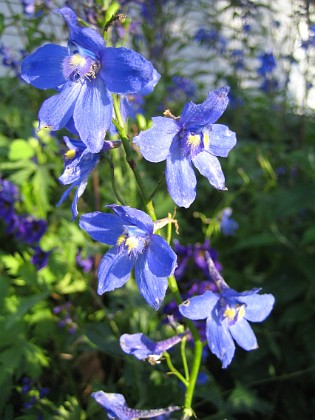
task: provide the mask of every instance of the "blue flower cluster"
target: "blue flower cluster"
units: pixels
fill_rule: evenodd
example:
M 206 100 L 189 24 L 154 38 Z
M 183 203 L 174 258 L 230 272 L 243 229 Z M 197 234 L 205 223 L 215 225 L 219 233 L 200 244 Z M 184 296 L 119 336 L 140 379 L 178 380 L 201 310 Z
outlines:
M 116 130 L 121 136 L 124 147 L 127 140 L 119 127 L 128 114 L 128 102 L 133 98 L 151 93 L 160 77 L 151 63 L 139 54 L 126 48 L 108 47 L 99 33 L 90 27 L 80 27 L 76 14 L 68 7 L 57 10 L 67 24 L 70 32 L 68 47 L 47 43 L 22 61 L 21 76 L 28 83 L 40 89 L 54 89 L 57 93 L 44 101 L 39 111 L 39 128 L 50 127 L 53 131 L 66 128 L 72 136 L 63 138 L 69 150 L 65 154 L 65 169 L 59 180 L 64 185 L 70 185 L 59 201 L 58 206 L 76 189 L 72 205 L 73 220 L 78 215 L 77 204 L 87 185 L 88 179 L 104 154 L 110 153 L 110 149 L 120 146 L 120 141 L 113 142 L 106 139 L 107 132 L 112 129 L 112 118 L 116 113 Z M 218 262 L 214 263 L 208 252 L 209 243 L 193 248 L 187 248 L 177 261 L 177 255 L 168 243 L 158 232 L 164 222 L 155 220 L 143 211 L 124 205 L 111 204 L 106 206 L 111 212 L 93 212 L 82 215 L 78 223 L 93 239 L 109 246 L 98 267 L 98 286 L 97 291 L 99 295 L 122 287 L 128 280 L 133 272 L 140 294 L 154 310 L 159 310 L 164 300 L 170 276 L 180 277 L 186 268 L 188 259 L 192 256 L 206 277 L 204 282 L 187 288 L 184 294 L 186 300 L 178 307 L 181 316 L 204 324 L 204 339 L 208 341 L 209 348 L 222 362 L 223 367 L 227 367 L 233 358 L 235 349 L 234 340 L 247 351 L 257 348 L 256 338 L 248 322 L 261 322 L 270 314 L 274 301 L 273 295 L 258 295 L 259 289 L 239 293 L 230 288 L 220 275 Z M 168 110 L 163 117 L 154 117 L 152 127 L 140 133 L 133 139 L 132 144 L 139 149 L 144 159 L 150 162 L 166 162 L 166 182 L 169 195 L 178 206 L 187 208 L 195 201 L 197 181 L 195 169 L 217 190 L 226 190 L 225 179 L 218 157 L 227 157 L 230 151 L 236 144 L 236 134 L 226 126 L 217 122 L 228 106 L 229 87 L 225 86 L 210 92 L 203 103 L 187 102 L 180 116 L 176 117 Z M 120 341 L 122 349 L 138 358 L 157 362 L 163 353 L 181 341 L 186 333 L 156 343 L 140 333 L 123 335 Z M 177 410 L 178 406 L 155 410 L 139 410 L 129 408 L 122 394 L 111 394 L 99 391 L 92 394 L 96 401 L 107 410 L 109 418 L 127 419 L 156 417 Z M 228 235 L 233 235 L 238 225 L 231 217 L 231 210 L 225 209 L 221 216 L 221 230 Z M 200 32 L 196 38 L 200 41 L 221 42 L 215 33 Z M 65 313 L 64 324 L 70 323 L 69 305 L 55 308 L 55 313 Z M 183 90 L 191 87 L 186 80 L 176 80 Z M 115 99 L 112 94 L 121 95 L 120 112 Z M 176 252 L 180 254 L 180 244 L 175 245 Z M 264 74 L 269 71 L 264 62 Z
M 19 199 L 19 192 L 17 187 L 12 183 L 6 179 L 0 179 L 0 216 L 5 225 L 5 235 L 16 240 L 21 245 L 25 245 L 29 247 L 33 250 L 31 261 L 39 270 L 47 265 L 50 252 L 43 251 L 38 244 L 41 238 L 47 230 L 47 222 L 42 219 L 36 219 L 32 216 L 28 215 L 21 215 L 16 213 L 15 208 L 15 204 Z

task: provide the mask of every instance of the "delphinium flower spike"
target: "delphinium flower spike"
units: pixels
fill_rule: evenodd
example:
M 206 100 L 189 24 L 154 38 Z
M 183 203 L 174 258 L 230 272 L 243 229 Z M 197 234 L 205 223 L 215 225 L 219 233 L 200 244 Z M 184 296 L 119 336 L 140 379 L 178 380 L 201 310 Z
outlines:
M 275 299 L 272 294 L 265 294 L 259 295 L 260 288 L 240 293 L 228 287 L 228 286 L 212 264 L 211 267 L 211 274 L 219 288 L 219 292 L 206 291 L 203 295 L 195 296 L 188 300 L 182 303 L 179 307 L 181 314 L 185 317 L 192 320 L 199 320 L 206 319 L 206 335 L 210 351 L 214 354 L 221 360 L 223 368 L 226 368 L 231 362 L 234 356 L 235 350 L 235 345 L 233 340 L 235 340 L 239 346 L 248 351 L 258 348 L 256 337 L 248 321 L 253 322 L 262 322 L 270 313 L 273 307 Z M 210 262 L 212 258 L 208 257 Z
M 80 27 L 76 16 L 72 9 L 66 7 L 55 11 L 61 14 L 69 27 L 70 33 L 68 48 L 53 44 L 46 44 L 24 59 L 21 65 L 21 77 L 28 83 L 40 89 L 56 89 L 59 93 L 47 99 L 42 105 L 39 112 L 39 128 L 48 127 L 57 131 L 73 121 L 81 139 L 91 152 L 96 153 L 102 149 L 105 134 L 111 123 L 113 110 L 111 93 L 123 94 L 136 93 L 154 81 L 158 80 L 157 73 L 152 64 L 139 54 L 127 48 L 118 48 L 106 47 L 105 41 L 99 33 L 90 27 Z
M 154 234 L 154 224 L 151 218 L 144 212 L 127 206 L 109 205 L 115 214 L 111 214 L 100 212 L 85 213 L 80 219 L 80 227 L 88 233 L 94 239 L 106 244 L 113 246 L 102 258 L 98 271 L 98 295 L 123 286 L 129 278 L 131 270 L 135 267 L 135 278 L 140 292 L 149 305 L 157 310 L 163 301 L 168 284 L 167 277 L 173 274 L 176 267 L 177 256 L 161 235 Z
M 107 414 L 110 419 L 129 420 L 135 420 L 141 418 L 148 418 L 157 417 L 164 414 L 179 410 L 181 407 L 173 406 L 159 409 L 147 410 L 142 410 L 129 408 L 126 403 L 124 396 L 122 394 L 112 393 L 106 393 L 103 391 L 98 391 L 91 394 L 94 399 L 107 411 Z
M 197 181 L 193 166 L 197 168 L 202 175 L 206 177 L 211 185 L 220 190 L 225 190 L 225 179 L 217 156 L 226 157 L 236 143 L 236 134 L 229 130 L 227 126 L 219 124 L 214 124 L 223 113 L 228 105 L 228 97 L 229 87 L 225 86 L 209 93 L 207 99 L 201 104 L 197 105 L 192 102 L 186 104 L 180 118 L 153 117 L 153 127 L 141 133 L 134 139 L 134 143 L 138 145 L 144 158 L 151 162 L 160 162 L 166 159 L 166 181 L 169 194 L 178 206 L 189 207 L 195 199 Z

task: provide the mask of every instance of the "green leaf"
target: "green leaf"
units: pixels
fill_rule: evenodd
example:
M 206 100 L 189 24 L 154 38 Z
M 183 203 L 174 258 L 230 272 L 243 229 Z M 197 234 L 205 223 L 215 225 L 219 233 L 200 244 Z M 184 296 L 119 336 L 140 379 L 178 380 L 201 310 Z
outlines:
M 10 145 L 8 158 L 12 161 L 25 160 L 29 159 L 34 156 L 35 151 L 34 150 L 30 144 L 30 143 L 22 139 L 18 139 L 13 141 L 12 141 Z

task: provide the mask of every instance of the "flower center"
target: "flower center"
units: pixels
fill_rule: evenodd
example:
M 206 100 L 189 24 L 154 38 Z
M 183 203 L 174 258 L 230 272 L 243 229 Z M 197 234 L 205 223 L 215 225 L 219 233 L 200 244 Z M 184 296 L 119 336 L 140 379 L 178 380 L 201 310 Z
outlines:
M 192 158 L 202 151 L 203 151 L 205 147 L 208 147 L 209 143 L 209 134 L 208 132 L 204 132 L 196 133 L 189 131 L 183 131 L 180 135 L 182 152 L 185 156 L 189 156 Z
M 234 323 L 240 320 L 244 317 L 245 313 L 245 305 L 239 304 L 235 304 L 231 305 L 227 304 L 226 305 L 223 312 L 223 317 L 228 319 L 230 323 Z
M 128 255 L 134 254 L 135 257 L 142 253 L 145 248 L 148 244 L 149 240 L 148 234 L 142 230 L 137 227 L 133 226 L 125 226 L 124 233 L 118 237 L 116 244 L 120 247 L 121 250 L 127 251 Z
M 71 55 L 66 57 L 63 62 L 63 70 L 64 76 L 72 81 L 75 81 L 85 79 L 95 79 L 100 68 L 100 63 L 95 59 L 89 56 L 83 56 L 77 52 L 76 52 Z

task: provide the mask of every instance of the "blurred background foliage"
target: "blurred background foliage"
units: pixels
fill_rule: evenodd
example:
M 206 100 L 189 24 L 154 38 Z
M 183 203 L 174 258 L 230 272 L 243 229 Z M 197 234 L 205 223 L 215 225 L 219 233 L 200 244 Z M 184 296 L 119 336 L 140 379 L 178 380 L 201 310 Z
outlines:
M 113 14 L 121 12 L 127 16 L 124 22 L 112 24 L 106 34 L 107 44 L 117 46 L 126 45 L 143 54 L 152 61 L 162 76 L 154 92 L 146 98 L 132 97 L 133 113 L 129 121 L 130 136 L 150 126 L 150 118 L 168 108 L 177 116 L 187 101 L 202 102 L 210 90 L 226 84 L 231 87 L 229 109 L 219 121 L 237 133 L 238 143 L 227 159 L 221 159 L 229 192 L 219 192 L 212 189 L 203 177 L 199 178 L 197 199 L 188 210 L 176 209 L 181 234 L 173 236 L 184 246 L 193 249 L 208 240 L 222 267 L 222 274 L 232 288 L 240 291 L 258 287 L 276 297 L 276 306 L 267 321 L 254 327 L 260 347 L 258 351 L 247 353 L 239 348 L 229 369 L 223 370 L 215 357 L 206 352 L 194 405 L 197 416 L 202 419 L 310 419 L 315 417 L 315 328 L 315 225 L 314 75 L 315 69 L 315 3 L 307 0 L 274 2 L 242 0 L 218 1 L 111 1 L 101 0 L 78 2 L 73 0 L 65 3 L 93 27 L 103 27 Z M 88 238 L 71 219 L 70 200 L 56 207 L 64 189 L 57 181 L 63 170 L 62 156 L 66 150 L 61 133 L 36 132 L 36 116 L 41 102 L 52 93 L 39 91 L 22 83 L 19 78 L 19 62 L 23 56 L 47 41 L 66 43 L 67 33 L 61 25 L 55 31 L 50 11 L 63 2 L 38 1 L 2 2 L 0 20 L 2 70 L 0 80 L 0 235 L 0 326 L 0 411 L 2 419 L 102 419 L 106 415 L 89 396 L 94 389 L 124 393 L 129 406 L 144 408 L 181 404 L 184 391 L 174 378 L 168 376 L 165 364 L 153 367 L 124 355 L 119 346 L 119 335 L 141 331 L 157 341 L 173 334 L 172 326 L 166 321 L 167 308 L 156 313 L 143 302 L 133 282 L 129 281 L 123 288 L 100 298 L 96 293 L 97 265 L 105 250 Z M 107 161 L 101 161 L 89 182 L 87 190 L 79 202 L 79 213 L 98 210 L 115 201 Z M 124 162 L 121 149 L 112 152 L 116 183 L 130 206 L 141 207 L 131 171 Z M 185 289 L 205 280 L 193 252 L 179 283 Z M 149 165 L 138 156 L 138 163 L 149 187 L 152 191 L 163 175 L 164 164 Z M 162 181 L 155 198 L 158 217 L 164 217 L 175 208 Z M 19 49 L 5 43 L 6 31 L 15 27 L 22 44 Z M 222 210 L 231 208 L 235 227 L 226 233 L 222 225 Z M 179 359 L 176 348 L 172 354 L 175 363 Z

